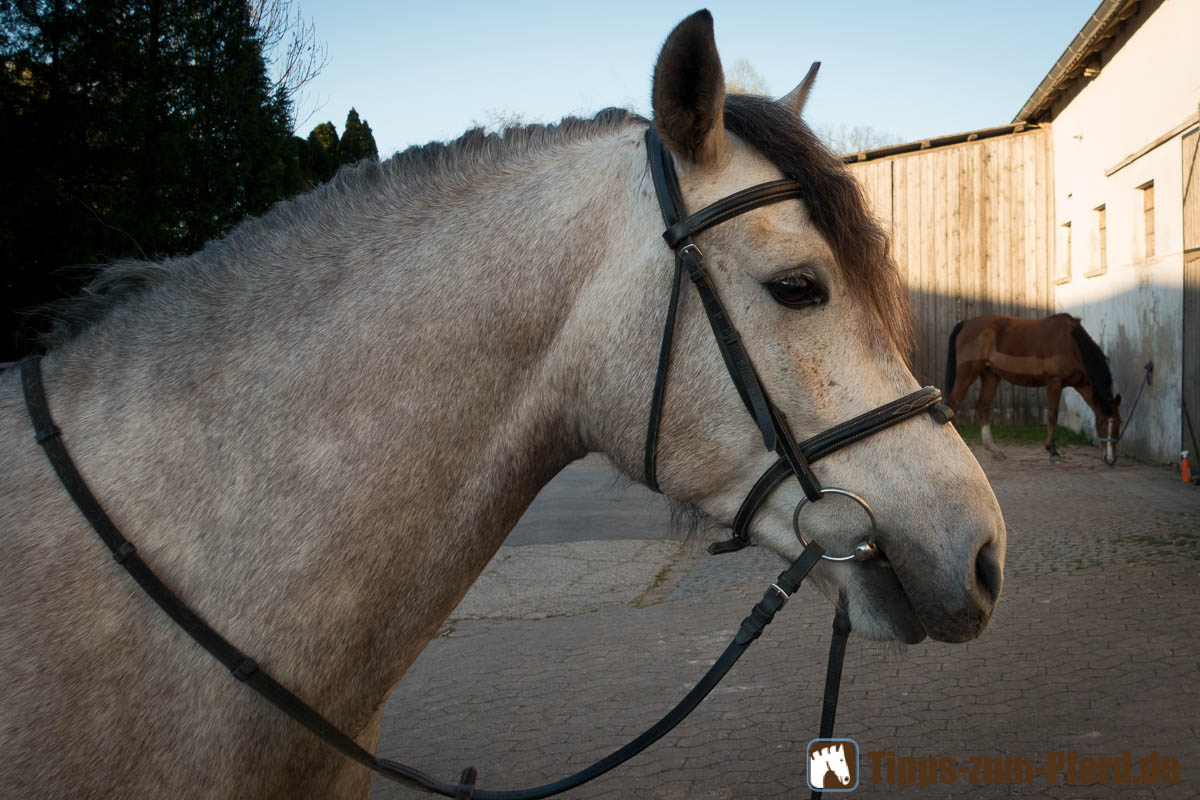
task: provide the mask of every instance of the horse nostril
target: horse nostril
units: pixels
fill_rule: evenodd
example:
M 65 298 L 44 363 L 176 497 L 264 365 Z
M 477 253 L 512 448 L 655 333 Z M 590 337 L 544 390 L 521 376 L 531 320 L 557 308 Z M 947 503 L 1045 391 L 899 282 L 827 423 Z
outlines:
M 990 540 L 980 548 L 976 555 L 974 568 L 975 588 L 981 604 L 987 606 L 989 610 L 998 602 L 1003 580 L 1003 571 L 998 559 L 994 540 Z

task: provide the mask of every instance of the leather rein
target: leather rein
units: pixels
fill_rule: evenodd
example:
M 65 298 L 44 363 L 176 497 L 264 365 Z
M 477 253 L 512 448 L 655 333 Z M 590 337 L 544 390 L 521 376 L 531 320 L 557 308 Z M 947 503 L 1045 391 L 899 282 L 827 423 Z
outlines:
M 830 557 L 816 541 L 806 542 L 802 553 L 776 580 L 742 622 L 733 640 L 696 686 L 660 720 L 629 743 L 586 768 L 556 782 L 523 790 L 501 791 L 475 788 L 476 769 L 467 767 L 458 783 L 444 783 L 412 767 L 371 754 L 283 685 L 196 614 L 161 581 L 112 522 L 76 468 L 48 408 L 38 355 L 20 361 L 23 391 L 35 436 L 68 494 L 118 562 L 166 614 L 238 679 L 345 756 L 397 783 L 449 797 L 482 800 L 531 800 L 552 796 L 584 784 L 637 755 L 678 725 L 712 690 L 771 621 L 819 560 Z M 781 413 L 770 401 L 751 364 L 703 266 L 703 257 L 691 237 L 704 229 L 761 206 L 797 197 L 799 184 L 786 180 L 769 182 L 734 194 L 689 216 L 684 215 L 678 181 L 671 159 L 651 126 L 646 135 L 650 165 L 667 229 L 663 236 L 676 255 L 675 272 L 651 406 L 646 447 L 646 482 L 658 491 L 655 472 L 659 423 L 683 270 L 687 272 L 698 291 L 732 380 L 763 437 L 765 447 L 781 455 L 749 491 L 735 520 L 733 539 L 710 547 L 710 553 L 730 552 L 749 545 L 749 524 L 761 504 L 789 476 L 795 474 L 806 496 L 795 512 L 797 518 L 804 503 L 832 492 L 850 495 L 875 519 L 864 500 L 844 489 L 822 488 L 810 464 L 843 447 L 928 410 L 942 423 L 950 418 L 939 391 L 930 386 L 850 420 L 796 445 Z M 832 736 L 845 646 L 851 628 L 845 595 L 840 596 L 834 620 L 820 728 L 820 739 Z M 865 559 L 874 556 L 873 540 L 859 545 Z

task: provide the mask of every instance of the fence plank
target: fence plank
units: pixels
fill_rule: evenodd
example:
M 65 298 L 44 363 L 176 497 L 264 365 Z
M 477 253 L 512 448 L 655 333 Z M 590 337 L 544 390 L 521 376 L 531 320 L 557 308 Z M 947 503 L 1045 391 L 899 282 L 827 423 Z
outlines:
M 912 363 L 919 382 L 942 385 L 948 336 L 956 320 L 996 312 L 1036 318 L 1052 312 L 1054 255 L 1052 164 L 1048 129 L 1038 129 L 850 164 L 874 213 L 892 237 L 892 253 L 908 286 L 919 326 L 919 344 Z M 1044 420 L 1044 392 L 1003 384 L 994 404 L 995 420 L 1008 424 L 1035 423 Z M 960 412 L 965 419 L 973 419 L 976 390 L 972 390 Z

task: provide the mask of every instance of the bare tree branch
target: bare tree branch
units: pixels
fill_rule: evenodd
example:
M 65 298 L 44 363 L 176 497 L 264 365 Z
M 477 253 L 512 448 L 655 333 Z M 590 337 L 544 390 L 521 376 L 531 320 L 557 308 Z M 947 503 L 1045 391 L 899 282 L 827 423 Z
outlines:
M 736 59 L 725 75 L 726 85 L 726 91 L 733 94 L 769 95 L 769 90 L 766 82 L 746 58 Z
M 251 15 L 263 48 L 263 55 L 271 72 L 274 92 L 282 91 L 292 102 L 294 108 L 298 108 L 302 102 L 301 92 L 328 64 L 328 52 L 326 43 L 317 39 L 315 25 L 311 20 L 305 20 L 294 0 L 250 0 Z M 312 117 L 312 111 L 305 118 Z
M 813 126 L 813 130 L 826 146 L 838 154 L 850 154 L 901 143 L 904 141 L 900 136 L 886 131 L 878 130 L 871 126 L 858 126 L 848 127 L 845 123 L 835 125 L 821 125 Z

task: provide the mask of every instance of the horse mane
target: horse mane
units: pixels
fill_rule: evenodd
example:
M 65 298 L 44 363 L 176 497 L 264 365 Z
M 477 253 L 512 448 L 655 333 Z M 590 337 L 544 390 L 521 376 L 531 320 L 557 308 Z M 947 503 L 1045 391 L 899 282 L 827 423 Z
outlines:
M 330 181 L 292 199 L 279 202 L 260 217 L 247 219 L 194 254 L 151 261 L 123 260 L 93 267 L 95 275 L 81 294 L 53 303 L 45 309 L 52 320 L 51 330 L 40 338 L 48 350 L 66 343 L 106 318 L 114 309 L 181 275 L 203 276 L 209 284 L 233 276 L 236 264 L 257 262 L 263 247 L 280 248 L 286 239 L 320 227 L 331 207 L 347 213 L 361 208 L 369 218 L 383 212 L 372 204 L 409 205 L 428 197 L 450 197 L 463 186 L 473 184 L 481 173 L 517 161 L 526 161 L 549 150 L 650 121 L 625 109 L 607 108 L 588 119 L 569 117 L 554 125 L 534 124 L 510 127 L 493 134 L 476 127 L 453 141 L 413 146 L 382 162 L 368 161 L 340 169 Z M 793 112 L 765 98 L 747 95 L 726 96 L 724 126 L 768 159 L 787 177 L 803 185 L 802 198 L 815 225 L 829 243 L 852 292 L 866 299 L 878 326 L 907 358 L 915 341 L 915 329 L 904 284 L 889 252 L 888 237 L 872 218 L 859 185 L 842 163 Z M 210 274 L 223 264 L 230 276 Z
M 880 333 L 890 338 L 907 359 L 915 345 L 915 326 L 905 284 L 891 256 L 888 236 L 873 218 L 859 183 L 841 162 L 795 114 L 785 107 L 764 97 L 732 94 L 726 97 L 724 119 L 725 128 L 740 137 L 770 161 L 788 178 L 799 182 L 803 188 L 802 199 L 814 224 L 829 244 L 852 292 L 866 299 Z
M 557 124 L 532 124 L 508 127 L 492 134 L 479 127 L 467 131 L 455 140 L 412 146 L 382 162 L 364 161 L 343 167 L 328 181 L 290 199 L 280 201 L 260 217 L 247 218 L 232 228 L 224 237 L 210 241 L 195 253 L 149 261 L 126 259 L 83 267 L 94 274 L 80 294 L 50 303 L 38 311 L 51 319 L 51 329 L 39 337 L 39 343 L 48 350 L 63 345 L 101 322 L 116 308 L 183 273 L 205 270 L 214 261 L 229 261 L 232 256 L 255 252 L 264 240 L 301 229 L 335 206 L 344 210 L 366 202 L 383 188 L 392 200 L 410 204 L 421 197 L 443 194 L 470 182 L 484 170 L 531 157 L 553 148 L 596 137 L 635 123 L 648 124 L 648 120 L 626 109 L 606 108 L 588 119 L 566 117 Z
M 1113 416 L 1112 376 L 1105 355 L 1083 327 L 1078 318 L 1069 317 L 1073 323 L 1071 330 L 1071 335 L 1079 351 L 1089 383 L 1091 384 L 1093 396 L 1105 416 Z

